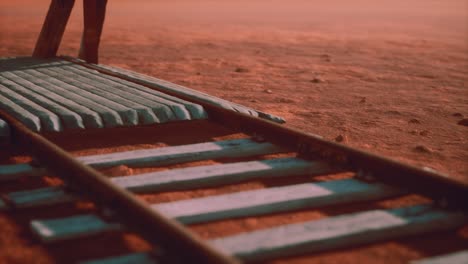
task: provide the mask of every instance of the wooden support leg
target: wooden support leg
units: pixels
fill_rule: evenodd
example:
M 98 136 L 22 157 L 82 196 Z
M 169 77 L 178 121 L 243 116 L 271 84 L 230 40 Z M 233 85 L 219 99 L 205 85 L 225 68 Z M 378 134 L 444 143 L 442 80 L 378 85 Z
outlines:
M 45 20 L 39 37 L 34 50 L 33 55 L 34 57 L 45 58 L 52 57 L 56 56 L 57 51 L 59 47 L 62 37 L 72 9 L 74 5 L 75 0 L 52 0 Z
M 104 21 L 106 9 L 107 0 L 83 0 L 84 20 L 84 29 L 81 44 L 79 55 L 79 58 L 84 60 L 90 63 L 98 63 L 98 49 Z

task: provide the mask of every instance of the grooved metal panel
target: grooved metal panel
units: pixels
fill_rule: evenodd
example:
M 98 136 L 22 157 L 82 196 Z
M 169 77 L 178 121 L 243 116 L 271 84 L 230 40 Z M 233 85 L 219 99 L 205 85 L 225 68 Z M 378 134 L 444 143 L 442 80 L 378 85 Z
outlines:
M 281 117 L 266 113 L 241 105 L 227 101 L 217 97 L 204 93 L 179 85 L 166 81 L 142 74 L 128 70 L 106 65 L 93 65 L 94 67 L 107 70 L 115 74 L 125 76 L 149 85 L 157 86 L 162 91 L 169 91 L 178 94 L 192 97 L 211 105 L 215 105 L 219 107 L 242 113 L 279 123 L 285 123 L 285 120 Z
M 207 118 L 205 110 L 199 105 L 155 91 L 149 88 L 114 77 L 99 73 L 82 66 L 60 59 L 50 59 L 46 60 L 27 57 L 9 58 L 0 60 L 0 109 L 13 116 L 31 129 L 38 132 L 47 131 L 59 132 L 64 130 L 94 128 L 105 128 L 141 125 Z M 9 131 L 5 122 L 0 121 L 0 138 L 8 135 Z

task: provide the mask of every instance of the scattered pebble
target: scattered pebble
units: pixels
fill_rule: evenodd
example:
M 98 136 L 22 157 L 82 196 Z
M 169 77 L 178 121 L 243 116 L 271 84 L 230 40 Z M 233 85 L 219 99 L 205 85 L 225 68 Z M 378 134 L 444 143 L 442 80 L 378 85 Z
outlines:
M 429 131 L 427 130 L 418 131 L 420 130 L 411 130 L 409 133 L 413 135 L 427 136 L 429 135 Z
M 458 117 L 463 118 L 464 117 L 463 114 L 462 114 L 458 112 L 457 113 L 453 113 L 452 116 L 454 117 Z
M 424 131 L 420 131 L 419 134 L 419 135 L 424 136 L 428 136 L 429 132 L 428 130 L 422 130 Z
M 123 176 L 132 175 L 133 173 L 133 169 L 128 167 L 125 165 L 118 165 L 120 166 L 116 166 L 102 170 L 101 172 L 106 175 L 111 176 Z
M 430 167 L 424 166 L 423 165 L 422 169 L 429 172 L 435 173 L 439 173 L 440 174 L 438 171 Z
M 408 121 L 408 122 L 412 124 L 421 124 L 421 123 L 418 119 L 414 119 L 414 118 Z
M 433 149 L 432 151 L 431 149 L 427 147 L 422 145 L 417 145 L 419 146 L 414 147 L 414 151 L 422 153 L 433 153 Z
M 255 102 L 259 102 L 255 99 L 251 99 L 250 102 L 257 103 Z
M 366 97 L 362 97 L 360 101 L 360 103 L 366 103 L 366 99 L 367 101 Z
M 249 70 L 245 68 L 239 67 L 238 66 L 235 70 L 235 72 L 240 73 L 245 73 L 249 72 Z
M 322 54 L 321 57 L 324 61 L 329 62 L 331 62 L 331 56 L 327 54 Z
M 338 129 L 344 132 L 345 132 L 349 131 L 348 127 L 343 126 L 339 126 Z
M 249 218 L 245 220 L 245 223 L 247 227 L 253 228 L 257 226 L 258 224 L 258 223 L 257 219 L 253 218 Z
M 336 142 L 344 143 L 348 141 L 348 140 L 346 135 L 340 135 L 342 134 L 338 135 L 335 139 Z
M 201 75 L 201 73 L 199 72 L 197 72 L 196 75 Z
M 279 98 L 278 101 L 280 103 L 296 103 L 296 101 L 288 98 Z
M 265 89 L 264 92 L 270 94 L 274 93 L 273 92 L 273 91 L 269 89 Z
M 464 126 L 468 126 L 468 118 L 465 118 L 461 120 L 456 124 Z
M 325 80 L 319 77 L 316 77 L 311 80 L 310 81 L 310 82 L 315 83 L 323 83 L 324 81 Z
M 401 112 L 394 110 L 388 110 L 390 111 L 386 111 L 385 113 L 395 115 L 402 115 Z

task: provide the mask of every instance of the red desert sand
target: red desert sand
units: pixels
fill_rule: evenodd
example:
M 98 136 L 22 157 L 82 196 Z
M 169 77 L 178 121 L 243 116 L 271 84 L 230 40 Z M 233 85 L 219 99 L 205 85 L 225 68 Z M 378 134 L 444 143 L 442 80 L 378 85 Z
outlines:
M 100 62 L 151 75 L 284 117 L 288 126 L 319 135 L 325 138 L 414 165 L 427 167 L 459 180 L 468 181 L 468 89 L 468 2 L 460 0 L 371 1 L 367 0 L 337 1 L 276 0 L 236 1 L 194 1 L 110 0 L 100 50 Z M 468 231 L 465 227 L 457 234 L 445 233 L 383 243 L 311 256 L 280 260 L 276 263 L 323 263 L 405 263 L 410 260 L 466 248 Z M 50 1 L 20 0 L 16 1 L 0 1 L 0 56 L 23 56 L 31 54 Z M 0 263 L 44 263 L 61 262 L 78 250 L 69 245 L 44 248 L 30 241 L 31 234 L 27 231 L 27 218 L 41 212 L 28 212 L 11 217 L 0 213 Z M 279 216 L 270 216 L 224 221 L 206 225 L 195 225 L 190 229 L 207 238 L 286 223 L 319 218 L 352 210 L 346 207 L 321 211 L 297 212 Z M 147 245 L 128 233 L 119 240 L 114 237 L 100 237 L 102 244 L 114 241 L 111 247 L 93 249 L 83 240 L 79 247 L 97 254 L 108 255 L 126 250 L 145 250 Z M 81 1 L 77 1 L 63 40 L 59 54 L 77 55 L 82 25 Z M 120 147 L 87 145 L 78 147 L 63 140 L 56 141 L 79 155 L 127 149 L 124 143 Z M 153 201 L 165 201 L 212 194 L 214 190 L 207 189 L 199 192 L 171 193 L 147 198 Z M 404 199 L 390 200 L 372 205 L 383 208 L 415 203 L 425 200 L 411 196 Z M 219 192 L 263 187 L 261 183 L 248 183 L 224 188 Z M 224 134 L 217 128 L 194 125 L 194 129 L 207 129 L 206 135 Z M 131 174 L 133 170 L 122 166 L 104 173 Z M 147 141 L 154 142 L 140 147 L 160 147 L 155 136 Z M 3 186 L 1 191 L 19 188 L 19 186 Z M 31 188 L 44 184 L 27 181 Z M 361 205 L 351 209 L 365 209 L 373 207 Z M 67 215 L 67 208 L 61 208 L 60 214 Z M 93 209 L 82 205 L 88 211 Z

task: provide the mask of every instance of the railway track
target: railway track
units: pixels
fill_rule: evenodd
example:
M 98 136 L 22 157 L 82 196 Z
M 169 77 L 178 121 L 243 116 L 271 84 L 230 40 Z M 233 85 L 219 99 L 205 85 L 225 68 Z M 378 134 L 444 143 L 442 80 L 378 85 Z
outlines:
M 148 76 L 98 64 L 98 49 L 107 0 L 83 0 L 84 31 L 79 58 L 55 57 L 75 0 L 52 0 L 32 58 L 0 58 L 0 143 L 8 142 L 0 147 L 0 197 L 0 262 L 21 262 L 17 256 L 25 253 L 27 262 L 104 264 L 141 263 L 215 263 L 272 262 L 276 263 L 349 262 L 348 257 L 331 259 L 325 252 L 359 251 L 359 246 L 368 247 L 413 236 L 411 246 L 424 248 L 429 243 L 429 251 L 405 260 L 418 259 L 416 263 L 467 263 L 468 185 L 432 171 L 407 165 L 279 125 L 281 118 Z M 15 248 L 21 252 L 14 258 L 9 255 Z M 371 257 L 353 261 L 382 261 Z
M 224 263 L 285 261 L 294 256 L 310 257 L 320 252 L 345 249 L 372 243 L 459 229 L 468 223 L 467 212 L 468 190 L 467 185 L 426 170 L 410 166 L 324 140 L 317 136 L 299 132 L 260 118 L 230 110 L 195 97 L 164 88 L 164 83 L 68 58 L 73 62 L 107 75 L 163 92 L 200 105 L 207 111 L 208 119 L 132 127 L 35 133 L 4 111 L 0 115 L 12 128 L 12 143 L 3 154 L 14 153 L 20 148 L 33 158 L 32 162 L 0 166 L 0 177 L 3 187 L 0 208 L 13 215 L 31 212 L 25 224 L 37 241 L 49 247 L 78 241 L 89 243 L 111 233 L 132 234 L 145 241 L 144 250 L 113 252 L 86 249 L 65 255 L 73 263 L 188 263 Z M 461 244 L 441 260 L 465 261 L 467 253 Z M 404 206 L 375 206 L 377 202 L 401 198 Z M 77 209 L 77 204 L 85 203 L 85 210 Z M 124 151 L 118 151 L 119 146 L 125 146 Z M 57 207 L 66 209 L 55 213 Z

